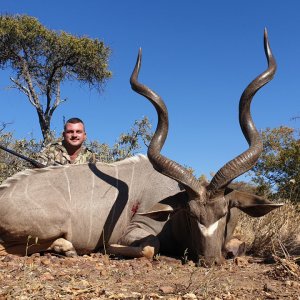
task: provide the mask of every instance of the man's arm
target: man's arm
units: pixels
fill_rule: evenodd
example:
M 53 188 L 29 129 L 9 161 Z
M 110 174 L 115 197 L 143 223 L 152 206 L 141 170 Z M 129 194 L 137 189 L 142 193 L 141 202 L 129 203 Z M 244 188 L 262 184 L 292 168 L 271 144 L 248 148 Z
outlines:
M 56 156 L 57 156 L 59 150 L 57 148 L 55 144 L 50 144 L 46 146 L 45 146 L 38 155 L 38 159 L 37 157 L 38 162 L 47 166 L 56 165 L 62 165 L 62 163 L 56 160 Z

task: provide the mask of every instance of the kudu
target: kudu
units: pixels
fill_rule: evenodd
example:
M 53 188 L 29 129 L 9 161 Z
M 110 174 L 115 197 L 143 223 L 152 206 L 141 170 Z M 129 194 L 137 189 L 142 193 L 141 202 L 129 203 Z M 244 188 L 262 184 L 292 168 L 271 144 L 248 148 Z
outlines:
M 141 64 L 141 50 L 130 81 L 133 90 L 147 98 L 154 106 L 158 115 L 158 124 L 148 149 L 148 159 L 144 156 L 137 156 L 120 162 L 109 164 L 100 163 L 51 167 L 20 172 L 5 181 L 0 187 L 0 254 L 13 253 L 22 255 L 40 251 L 53 250 L 71 256 L 95 251 L 103 247 L 109 253 L 134 257 L 146 256 L 151 258 L 157 252 L 174 255 L 182 255 L 187 249 L 189 257 L 197 262 L 203 259 L 206 264 L 219 263 L 223 260 L 222 252 L 230 239 L 237 221 L 237 208 L 254 217 L 261 216 L 280 206 L 257 196 L 233 190 L 229 186 L 231 181 L 253 167 L 262 152 L 262 142 L 250 115 L 250 104 L 255 93 L 264 85 L 272 79 L 276 69 L 276 64 L 271 52 L 265 31 L 264 39 L 265 51 L 268 61 L 268 69 L 254 80 L 245 90 L 241 96 L 239 114 L 241 128 L 249 144 L 249 149 L 226 164 L 219 170 L 208 185 L 201 183 L 186 169 L 160 154 L 167 135 L 168 127 L 168 115 L 164 102 L 155 92 L 138 82 L 138 76 Z M 29 242 L 30 247 L 25 248 L 29 237 L 38 238 L 37 244 Z

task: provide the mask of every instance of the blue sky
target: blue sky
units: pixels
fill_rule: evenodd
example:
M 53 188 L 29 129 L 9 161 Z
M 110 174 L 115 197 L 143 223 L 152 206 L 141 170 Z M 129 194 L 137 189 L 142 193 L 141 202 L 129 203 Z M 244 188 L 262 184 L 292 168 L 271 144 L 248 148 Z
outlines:
M 270 44 L 278 64 L 277 73 L 273 81 L 259 91 L 253 100 L 252 115 L 258 129 L 283 125 L 299 128 L 299 122 L 290 119 L 300 115 L 299 102 L 300 96 L 300 2 L 296 0 L 276 1 L 253 0 L 249 1 L 200 1 L 185 1 L 165 0 L 139 1 L 135 0 L 121 1 L 112 0 L 108 1 L 90 0 L 15 1 L 1 0 L 1 14 L 26 14 L 35 17 L 49 29 L 66 31 L 73 34 L 103 40 L 112 50 L 109 67 L 113 74 L 102 95 L 76 83 L 65 85 L 61 95 L 69 100 L 59 107 L 53 117 L 52 128 L 60 134 L 64 117 L 78 116 L 85 121 L 89 139 L 114 144 L 121 132 L 129 131 L 135 120 L 147 116 L 156 127 L 156 114 L 151 104 L 131 90 L 129 80 L 136 58 L 139 46 L 143 48 L 143 61 L 139 80 L 161 95 L 169 109 L 170 127 L 169 134 L 162 153 L 180 163 L 194 168 L 197 175 L 206 174 L 210 179 L 209 172 L 215 172 L 228 161 L 245 150 L 247 145 L 238 125 L 238 101 L 245 87 L 259 74 L 267 68 L 263 47 L 263 30 L 267 26 Z M 23 94 L 7 88 L 9 84 L 9 70 L 0 71 L 0 99 L 1 103 L 0 122 L 13 122 L 7 129 L 14 132 L 17 138 L 42 138 L 36 113 Z

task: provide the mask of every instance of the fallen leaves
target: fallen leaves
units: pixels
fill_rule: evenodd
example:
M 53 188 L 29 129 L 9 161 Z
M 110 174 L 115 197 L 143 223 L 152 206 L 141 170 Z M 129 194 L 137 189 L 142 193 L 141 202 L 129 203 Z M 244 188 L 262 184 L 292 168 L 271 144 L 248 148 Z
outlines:
M 291 278 L 282 280 L 270 278 L 267 272 L 275 269 L 283 264 L 268 265 L 253 263 L 247 257 L 229 261 L 222 266 L 209 269 L 195 267 L 194 263 L 181 264 L 180 260 L 172 259 L 161 256 L 158 260 L 152 261 L 145 259 L 138 259 L 118 260 L 106 255 L 96 254 L 81 256 L 74 258 L 66 258 L 47 254 L 43 256 L 35 255 L 28 257 L 18 257 L 14 256 L 0 257 L 0 300 L 9 299 L 74 299 L 78 300 L 93 299 L 135 299 L 144 300 L 157 299 L 180 300 L 209 299 L 243 299 L 267 297 L 271 299 L 276 295 L 292 296 L 300 292 L 300 287 L 295 279 Z M 296 274 L 295 266 L 285 263 L 286 267 Z

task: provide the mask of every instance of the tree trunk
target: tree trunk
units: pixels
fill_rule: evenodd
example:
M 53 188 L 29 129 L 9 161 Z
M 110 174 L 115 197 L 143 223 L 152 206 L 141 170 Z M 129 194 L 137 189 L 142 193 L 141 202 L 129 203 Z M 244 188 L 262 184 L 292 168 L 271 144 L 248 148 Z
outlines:
M 40 112 L 37 108 L 37 112 L 39 120 L 40 127 L 42 132 L 43 140 L 42 145 L 44 146 L 48 144 L 52 141 L 52 136 L 50 127 L 51 119 L 49 116 L 45 115 L 44 114 L 41 110 Z

